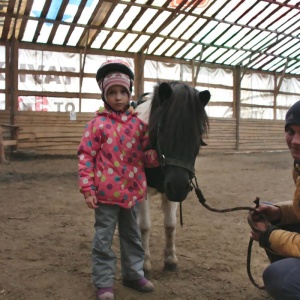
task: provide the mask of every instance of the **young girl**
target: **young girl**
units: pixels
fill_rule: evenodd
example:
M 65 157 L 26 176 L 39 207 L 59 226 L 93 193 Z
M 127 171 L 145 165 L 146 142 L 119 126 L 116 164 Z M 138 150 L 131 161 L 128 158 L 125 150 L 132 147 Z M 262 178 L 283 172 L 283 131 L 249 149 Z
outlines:
M 147 130 L 147 125 L 141 121 L 129 106 L 134 76 L 129 65 L 121 60 L 112 60 L 104 63 L 97 72 L 96 79 L 100 88 L 105 106 L 104 111 L 99 111 L 96 115 L 86 126 L 78 151 L 79 165 L 78 164 L 80 192 L 83 193 L 87 207 L 95 210 L 95 232 L 92 251 L 92 280 L 97 289 L 96 294 L 98 300 L 114 300 L 113 284 L 116 271 L 116 256 L 111 248 L 116 225 L 118 225 L 120 243 L 122 284 L 143 293 L 152 292 L 154 288 L 152 283 L 144 277 L 143 267 L 144 257 L 144 252 L 141 242 L 140 232 L 137 222 L 137 204 L 145 198 L 147 185 L 144 171 L 144 167 L 155 167 L 159 165 L 155 150 L 144 151 L 149 145 Z

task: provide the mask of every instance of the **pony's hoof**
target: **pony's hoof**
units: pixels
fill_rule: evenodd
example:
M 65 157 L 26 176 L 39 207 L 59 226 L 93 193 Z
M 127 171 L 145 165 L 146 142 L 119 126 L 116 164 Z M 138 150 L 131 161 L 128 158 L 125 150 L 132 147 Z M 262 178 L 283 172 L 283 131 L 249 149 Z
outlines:
M 179 269 L 178 268 L 177 264 L 169 264 L 165 263 L 164 266 L 163 271 L 171 272 L 175 272 Z

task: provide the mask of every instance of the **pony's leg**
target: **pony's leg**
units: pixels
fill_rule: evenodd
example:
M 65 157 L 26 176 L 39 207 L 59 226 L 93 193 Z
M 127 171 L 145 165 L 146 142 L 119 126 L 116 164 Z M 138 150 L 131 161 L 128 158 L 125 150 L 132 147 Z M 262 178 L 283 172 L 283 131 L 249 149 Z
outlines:
M 178 260 L 176 256 L 175 242 L 176 224 L 176 214 L 178 203 L 169 201 L 165 195 L 164 193 L 162 196 L 162 208 L 164 215 L 165 240 L 164 264 L 164 270 L 167 271 L 176 271 L 177 269 Z
M 151 275 L 151 257 L 149 244 L 151 229 L 150 207 L 150 196 L 151 195 L 147 194 L 147 198 L 143 201 L 140 203 L 139 207 L 138 222 L 141 232 L 141 239 L 145 254 L 144 259 L 144 268 L 143 266 L 145 278 L 146 276 L 148 279 Z

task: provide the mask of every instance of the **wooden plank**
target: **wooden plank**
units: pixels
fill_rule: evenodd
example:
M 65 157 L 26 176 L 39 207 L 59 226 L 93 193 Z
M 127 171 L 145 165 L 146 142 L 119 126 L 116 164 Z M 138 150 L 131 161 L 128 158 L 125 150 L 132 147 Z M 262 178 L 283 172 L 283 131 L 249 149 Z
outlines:
M 16 146 L 17 144 L 17 140 L 3 140 L 3 145 L 6 146 Z

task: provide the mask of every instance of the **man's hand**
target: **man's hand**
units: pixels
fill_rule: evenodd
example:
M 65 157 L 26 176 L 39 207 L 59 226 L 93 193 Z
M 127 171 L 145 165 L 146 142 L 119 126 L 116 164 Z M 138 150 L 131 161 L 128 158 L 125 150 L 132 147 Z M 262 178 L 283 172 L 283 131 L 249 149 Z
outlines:
M 281 209 L 278 207 L 274 205 L 261 204 L 257 209 L 256 207 L 256 212 L 260 214 L 254 214 L 253 217 L 257 217 L 256 218 L 261 214 L 265 215 L 265 216 L 270 222 L 271 223 L 276 223 L 280 222 L 281 218 Z
M 281 212 L 280 208 L 277 207 L 272 205 L 261 205 L 254 211 L 250 211 L 248 217 L 248 222 L 252 230 L 251 231 L 250 235 L 252 239 L 259 242 L 261 234 L 267 231 L 268 227 L 272 224 L 270 222 L 271 220 L 275 221 L 279 221 L 281 216 Z

